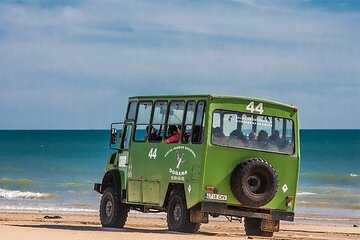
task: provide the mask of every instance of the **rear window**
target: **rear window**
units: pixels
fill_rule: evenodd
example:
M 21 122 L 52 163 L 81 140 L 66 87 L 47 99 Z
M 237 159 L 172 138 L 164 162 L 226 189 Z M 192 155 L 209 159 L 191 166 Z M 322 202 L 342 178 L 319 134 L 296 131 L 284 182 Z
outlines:
M 293 121 L 289 119 L 282 118 L 271 116 L 252 114 L 240 112 L 220 110 L 215 110 L 213 113 L 212 136 L 211 141 L 213 144 L 227 146 L 253 149 L 290 154 L 294 154 L 294 144 Z

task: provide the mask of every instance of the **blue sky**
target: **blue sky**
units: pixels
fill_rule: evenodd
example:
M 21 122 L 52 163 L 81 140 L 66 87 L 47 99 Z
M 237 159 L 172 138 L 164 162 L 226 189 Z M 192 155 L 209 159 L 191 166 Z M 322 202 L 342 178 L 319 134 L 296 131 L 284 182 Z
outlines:
M 300 108 L 302 128 L 360 128 L 360 1 L 323 1 L 315 0 L 273 1 L 239 0 L 217 1 L 62 1 L 20 1 L 0 0 L 0 129 L 97 129 L 108 128 L 110 122 L 123 119 L 127 98 L 134 95 L 191 93 L 212 93 L 265 98 L 296 105 Z

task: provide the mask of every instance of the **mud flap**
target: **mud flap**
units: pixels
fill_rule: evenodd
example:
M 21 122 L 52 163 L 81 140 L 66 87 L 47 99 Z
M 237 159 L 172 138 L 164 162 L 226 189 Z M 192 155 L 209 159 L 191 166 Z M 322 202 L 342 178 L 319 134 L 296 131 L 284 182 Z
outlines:
M 277 232 L 279 231 L 280 221 L 278 220 L 274 220 L 262 219 L 261 224 L 261 230 L 267 232 Z
M 209 214 L 204 212 L 198 211 L 197 211 L 194 209 L 190 209 L 190 221 L 194 223 L 208 223 L 209 221 Z

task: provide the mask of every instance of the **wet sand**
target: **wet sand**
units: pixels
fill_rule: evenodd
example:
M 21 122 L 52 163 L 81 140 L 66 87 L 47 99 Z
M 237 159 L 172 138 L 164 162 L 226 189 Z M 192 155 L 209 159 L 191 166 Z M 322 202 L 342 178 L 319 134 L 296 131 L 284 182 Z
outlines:
M 219 219 L 214 219 L 208 224 L 203 224 L 198 233 L 191 234 L 172 232 L 167 230 L 165 215 L 152 215 L 150 214 L 138 216 L 134 213 L 129 217 L 124 229 L 101 228 L 98 215 L 51 214 L 43 213 L 0 213 L 0 240 L 10 239 L 21 240 L 30 240 L 49 239 L 54 240 L 61 239 L 72 240 L 129 239 L 133 240 L 148 239 L 190 239 L 194 240 L 201 239 L 269 239 L 258 237 L 249 237 L 245 235 L 243 224 L 236 221 L 229 222 L 223 218 Z M 299 216 L 294 223 L 281 222 L 280 232 L 275 233 L 272 239 L 291 240 L 320 239 L 351 240 L 360 239 L 360 228 L 352 226 L 360 224 L 360 218 L 352 218 L 334 221 L 332 220 L 328 221 L 320 216 Z M 53 217 L 58 216 L 62 218 L 44 218 L 47 216 Z

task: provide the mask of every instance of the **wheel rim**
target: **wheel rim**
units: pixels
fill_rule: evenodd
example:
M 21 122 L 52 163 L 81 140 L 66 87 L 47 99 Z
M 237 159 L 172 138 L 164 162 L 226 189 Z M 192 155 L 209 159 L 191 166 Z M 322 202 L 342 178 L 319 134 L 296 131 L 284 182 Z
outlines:
M 181 206 L 178 202 L 174 207 L 174 217 L 175 221 L 180 221 L 182 214 L 181 210 Z
M 261 182 L 258 176 L 254 175 L 252 175 L 248 177 L 247 182 L 249 190 L 253 193 L 256 193 L 259 188 L 260 188 Z
M 265 192 L 267 184 L 266 178 L 263 174 L 259 173 L 252 173 L 247 179 L 247 186 L 249 190 L 252 194 L 262 194 Z
M 105 208 L 105 213 L 107 217 L 111 217 L 113 210 L 113 205 L 112 201 L 108 200 L 110 201 L 107 201 Z

